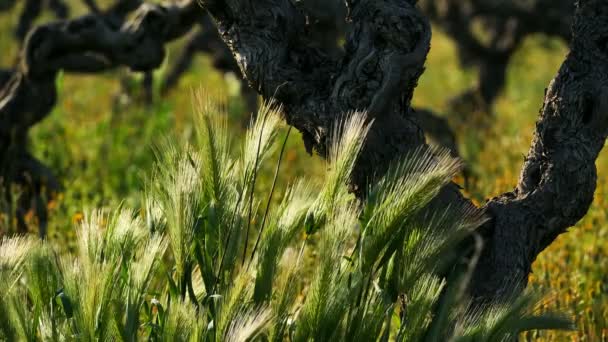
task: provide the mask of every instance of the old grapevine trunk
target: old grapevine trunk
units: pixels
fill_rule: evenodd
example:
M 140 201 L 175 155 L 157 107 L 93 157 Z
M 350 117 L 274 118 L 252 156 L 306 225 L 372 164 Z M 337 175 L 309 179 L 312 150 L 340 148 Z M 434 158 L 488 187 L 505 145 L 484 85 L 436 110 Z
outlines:
M 608 2 L 601 0 L 580 0 L 573 26 L 571 50 L 557 75 L 548 87 L 530 150 L 525 160 L 517 187 L 512 191 L 491 200 L 485 207 L 493 220 L 486 229 L 487 245 L 475 278 L 476 291 L 481 294 L 495 292 L 503 284 L 512 281 L 521 286 L 525 284 L 532 263 L 538 254 L 551 244 L 557 236 L 563 233 L 585 215 L 593 200 L 597 176 L 595 161 L 605 142 L 608 130 Z
M 143 4 L 140 0 L 121 0 L 105 11 L 70 20 L 51 23 L 36 27 L 27 37 L 17 67 L 9 73 L 2 73 L 3 79 L 0 85 L 0 187 L 18 183 L 23 189 L 16 211 L 19 230 L 23 232 L 27 229 L 24 219 L 25 212 L 31 208 L 35 210 L 40 222 L 40 235 L 44 237 L 46 228 L 46 207 L 43 198 L 51 196 L 59 186 L 51 171 L 31 155 L 27 149 L 27 136 L 29 128 L 48 116 L 55 104 L 57 95 L 55 79 L 60 71 L 91 73 L 126 66 L 136 71 L 150 70 L 159 66 L 164 58 L 164 44 L 188 32 L 196 20 L 203 16 L 204 12 L 195 1 L 164 6 Z M 10 190 L 4 194 L 8 203 L 12 203 Z M 132 19 L 126 17 L 133 9 L 138 9 Z
M 355 110 L 367 110 L 374 123 L 350 184 L 355 194 L 362 196 L 367 183 L 383 173 L 392 161 L 412 149 L 426 146 L 423 133 L 416 123 L 410 105 L 412 96 L 429 50 L 431 30 L 427 20 L 416 8 L 416 0 L 346 0 L 352 28 L 348 35 L 343 56 L 332 58 L 319 51 L 309 39 L 306 17 L 288 0 L 204 0 L 203 4 L 216 19 L 221 36 L 231 49 L 250 84 L 265 98 L 274 97 L 284 105 L 287 122 L 301 131 L 308 149 L 313 149 L 323 155 L 326 149 L 329 129 L 343 113 Z M 604 0 L 580 0 L 573 27 L 571 51 L 555 79 L 549 86 L 530 151 L 525 161 L 517 187 L 512 191 L 491 200 L 482 208 L 491 220 L 480 230 L 486 242 L 482 257 L 473 277 L 471 292 L 477 298 L 501 298 L 511 287 L 520 292 L 525 286 L 532 262 L 556 237 L 578 221 L 586 212 L 591 204 L 596 184 L 595 160 L 604 144 L 608 129 L 608 3 Z M 438 198 L 444 205 L 471 205 L 454 186 L 448 186 Z
M 325 154 L 330 127 L 344 114 L 354 110 L 367 110 L 374 123 L 350 183 L 352 190 L 362 197 L 367 184 L 384 173 L 391 162 L 413 149 L 427 147 L 410 103 L 430 46 L 431 30 L 427 20 L 417 9 L 415 0 L 346 0 L 350 29 L 343 53 L 320 48 L 312 23 L 291 0 L 201 0 L 202 5 L 216 19 L 221 37 L 229 46 L 247 80 L 265 98 L 275 98 L 284 106 L 287 122 L 301 131 L 307 148 Z M 604 0 L 580 0 L 574 22 L 570 53 L 548 90 L 530 151 L 515 189 L 492 200 L 478 210 L 486 212 L 490 219 L 481 230 L 486 242 L 482 257 L 473 277 L 471 292 L 478 298 L 500 298 L 511 284 L 517 291 L 525 287 L 532 262 L 541 251 L 585 214 L 592 200 L 596 180 L 595 159 L 603 146 L 608 129 L 608 3 Z M 205 15 L 197 0 L 190 0 L 167 6 L 148 5 L 138 0 L 124 0 L 119 3 L 140 7 L 133 20 L 125 21 L 123 7 L 117 6 L 109 11 L 64 22 L 41 26 L 31 33 L 24 46 L 20 65 L 0 93 L 0 160 L 10 156 L 10 173 L 17 177 L 25 175 L 39 187 L 51 173 L 26 152 L 27 129 L 49 114 L 56 98 L 55 77 L 59 71 L 94 72 L 125 65 L 134 70 L 147 70 L 157 67 L 163 59 L 165 43 L 185 33 Z M 445 188 L 437 200 L 441 205 L 471 206 L 454 185 Z

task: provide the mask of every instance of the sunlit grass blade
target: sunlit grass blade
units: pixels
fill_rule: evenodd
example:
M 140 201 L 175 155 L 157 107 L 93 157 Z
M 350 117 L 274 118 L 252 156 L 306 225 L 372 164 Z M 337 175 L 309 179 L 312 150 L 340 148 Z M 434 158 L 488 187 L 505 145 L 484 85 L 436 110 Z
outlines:
M 383 335 L 383 330 L 389 329 L 387 325 L 385 328 L 385 322 L 391 319 L 392 314 L 395 304 L 386 295 L 383 290 L 376 286 L 370 291 L 366 299 L 362 301 L 363 305 L 355 307 L 346 324 L 345 341 L 369 341 L 378 340 L 378 337 Z M 385 331 L 384 334 L 390 334 L 390 331 Z
M 273 147 L 277 134 L 277 130 L 281 117 L 280 112 L 282 108 L 271 101 L 263 104 L 260 108 L 256 119 L 252 126 L 248 131 L 245 139 L 244 148 L 242 153 L 243 157 L 242 175 L 243 179 L 242 192 L 247 194 L 246 189 L 249 189 L 247 220 L 247 226 L 244 239 L 244 246 L 241 264 L 243 265 L 247 256 L 247 252 L 249 240 L 250 227 L 252 219 L 255 188 L 258 174 L 261 164 Z
M 20 275 L 22 271 L 22 267 L 26 261 L 29 254 L 32 250 L 38 246 L 39 242 L 34 238 L 30 236 L 25 236 L 23 237 L 3 237 L 0 241 L 0 285 L 8 292 L 13 285 L 15 281 Z
M 197 131 L 198 145 L 197 145 L 200 157 L 200 163 L 196 163 L 199 169 L 203 184 L 202 188 L 209 200 L 217 204 L 223 204 L 227 190 L 226 185 L 229 176 L 232 171 L 230 156 L 230 140 L 227 125 L 227 112 L 216 103 L 202 93 L 197 93 L 196 96 L 198 108 L 195 117 L 195 126 Z
M 445 283 L 441 278 L 429 274 L 425 274 L 417 280 L 416 284 L 411 288 L 411 292 L 402 296 L 399 305 L 399 317 L 401 325 L 396 337 L 396 341 L 421 341 L 429 326 L 434 314 L 433 309 L 438 300 Z
M 249 186 L 263 162 L 270 154 L 275 146 L 276 139 L 278 134 L 278 128 L 282 119 L 282 107 L 272 100 L 267 102 L 263 102 L 259 109 L 255 119 L 252 123 L 246 134 L 242 152 L 243 161 L 242 162 L 242 175 L 245 181 L 245 186 Z
M 542 313 L 538 310 L 540 298 L 537 294 L 531 293 L 525 293 L 505 302 L 493 304 L 487 306 L 476 310 L 470 310 L 471 313 L 459 321 L 456 333 L 456 341 L 508 341 L 518 337 L 521 332 L 535 330 L 572 330 L 575 328 L 570 317 L 553 312 L 546 312 Z
M 166 319 L 162 328 L 162 332 L 161 336 L 163 341 L 201 341 L 205 340 L 208 325 L 205 321 L 202 314 L 197 311 L 197 307 L 190 302 L 177 299 L 172 302 L 165 313 Z
M 347 194 L 347 190 L 345 186 L 349 179 L 354 166 L 363 146 L 366 137 L 372 123 L 368 122 L 366 113 L 360 112 L 353 112 L 345 116 L 343 120 L 337 122 L 332 129 L 329 139 L 331 143 L 328 148 L 327 154 L 327 164 L 328 170 L 325 181 L 313 210 L 311 211 L 309 220 L 313 220 L 318 224 L 322 224 L 323 218 L 314 216 L 330 215 L 333 210 L 342 204 Z
M 292 322 L 294 322 L 293 315 L 298 295 L 301 290 L 298 284 L 302 280 L 303 272 L 302 264 L 298 262 L 298 257 L 297 252 L 293 249 L 289 249 L 284 255 L 281 262 L 279 271 L 275 281 L 276 295 L 272 297 L 271 303 L 272 311 L 276 318 L 272 328 L 270 340 L 274 342 L 279 342 L 284 340 Z
M 482 213 L 478 210 L 470 208 L 453 208 L 449 207 L 444 210 L 433 211 L 423 216 L 419 216 L 414 220 L 409 222 L 400 247 L 400 252 L 394 261 L 397 265 L 389 271 L 389 282 L 393 282 L 396 291 L 400 292 L 415 286 L 420 278 L 426 273 L 447 274 L 453 266 L 462 255 L 462 245 L 467 237 L 478 227 L 483 223 L 485 219 Z
M 71 307 L 75 308 L 72 312 L 72 333 L 88 340 L 104 340 L 110 337 L 116 328 L 116 318 L 113 313 L 112 304 L 116 298 L 120 285 L 119 278 L 120 270 L 117 265 L 110 263 L 91 263 L 65 260 L 61 265 L 64 283 L 63 294 Z
M 255 308 L 243 309 L 233 317 L 224 336 L 223 341 L 230 342 L 250 341 L 254 340 L 266 330 L 267 330 L 272 321 L 272 318 L 270 310 L 264 307 Z
M 309 290 L 305 301 L 298 315 L 298 320 L 294 341 L 317 340 L 329 340 L 340 337 L 343 333 L 339 325 L 346 314 L 356 295 L 360 280 L 356 273 L 349 278 L 346 273 L 348 268 L 344 256 L 348 253 L 347 249 L 349 237 L 357 224 L 357 209 L 351 206 L 344 206 L 335 211 L 321 232 L 319 250 L 319 261 L 314 278 Z
M 283 157 L 287 143 L 292 127 L 290 126 L 285 136 L 278 159 L 272 184 L 268 197 L 265 210 L 260 227 L 251 255 L 249 263 L 251 263 L 256 254 L 259 244 L 265 229 L 273 198 L 279 175 L 280 168 L 282 163 Z
M 255 282 L 254 299 L 257 303 L 270 299 L 272 292 L 273 282 L 275 275 L 276 268 L 285 250 L 294 240 L 298 232 L 298 228 L 302 227 L 307 213 L 310 206 L 313 202 L 313 195 L 311 187 L 303 182 L 299 182 L 288 190 L 279 206 L 272 215 L 262 236 L 260 249 L 257 261 L 256 278 Z
M 301 180 L 286 189 L 279 200 L 272 197 L 279 182 L 281 158 L 288 142 L 285 138 L 269 194 L 260 192 L 268 183 L 263 162 L 271 156 L 282 114 L 274 103 L 265 104 L 245 136 L 242 148 L 231 151 L 226 110 L 200 96 L 196 144 L 161 143 L 156 150 L 157 159 L 138 211 L 119 206 L 87 214 L 76 229 L 75 248 L 57 249 L 55 245 L 30 238 L 3 238 L 0 242 L 0 326 L 0 340 L 193 341 L 419 341 L 501 341 L 515 338 L 522 330 L 570 328 L 567 318 L 535 309 L 535 299 L 526 295 L 480 309 L 472 305 L 467 290 L 482 250 L 483 239 L 473 230 L 484 222 L 483 212 L 469 205 L 444 207 L 442 201 L 434 201 L 460 168 L 460 161 L 451 157 L 447 151 L 421 148 L 396 161 L 378 182 L 372 181 L 366 197 L 357 199 L 346 188 L 372 123 L 361 112 L 343 116 L 327 135 L 327 179 L 317 188 Z M 259 233 L 250 241 L 249 231 Z M 515 288 L 505 283 L 505 290 Z
M 159 265 L 167 247 L 168 243 L 162 235 L 154 234 L 147 240 L 145 244 L 140 245 L 137 251 L 133 253 L 134 257 L 132 263 L 128 265 L 127 272 L 129 272 L 128 283 L 122 294 L 124 307 L 121 308 L 120 315 L 124 317 L 120 325 L 122 335 L 125 340 L 136 340 L 140 325 L 141 311 L 147 294 L 152 281 L 158 271 Z
M 166 231 L 175 263 L 176 277 L 180 283 L 180 288 L 183 288 L 183 281 L 188 268 L 192 266 L 193 258 L 191 250 L 201 219 L 202 211 L 205 206 L 203 188 L 200 178 L 200 169 L 202 162 L 199 156 L 190 149 L 183 151 L 172 145 L 167 145 L 161 150 L 153 178 L 153 196 L 166 220 Z
M 117 259 L 129 260 L 149 236 L 149 234 L 143 221 L 132 209 L 120 208 L 106 218 L 107 222 L 103 230 L 104 236 L 104 258 L 107 259 L 113 258 Z
M 35 310 L 39 310 L 43 316 L 52 314 L 56 293 L 61 287 L 61 276 L 57 262 L 57 257 L 54 252 L 48 244 L 45 243 L 36 248 L 32 249 L 24 268 L 24 275 L 26 279 L 25 286 L 27 287 L 30 299 Z
M 414 216 L 432 200 L 439 192 L 441 188 L 451 180 L 458 171 L 461 165 L 459 160 L 452 158 L 447 150 L 432 152 L 422 148 L 393 165 L 382 179 L 370 189 L 367 202 L 362 217 L 362 223 L 364 227 L 360 243 L 363 271 L 370 269 L 379 260 L 379 256 L 384 252 L 386 257 L 392 254 L 399 243 L 395 238 L 403 238 L 405 233 L 404 228 L 411 227 Z M 392 242 L 393 247 L 387 254 L 386 250 Z M 383 259 L 388 262 L 388 257 Z

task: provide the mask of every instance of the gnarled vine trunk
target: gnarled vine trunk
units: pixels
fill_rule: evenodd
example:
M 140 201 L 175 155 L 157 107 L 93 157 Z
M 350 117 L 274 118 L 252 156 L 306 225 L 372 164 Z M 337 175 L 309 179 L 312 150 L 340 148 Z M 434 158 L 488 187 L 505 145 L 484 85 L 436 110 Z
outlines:
M 344 114 L 356 110 L 365 110 L 374 122 L 350 182 L 351 189 L 359 196 L 364 196 L 367 185 L 385 172 L 392 161 L 415 149 L 427 147 L 424 137 L 411 106 L 411 100 L 430 47 L 431 29 L 427 19 L 416 7 L 416 0 L 346 0 L 350 28 L 344 50 L 329 53 L 314 38 L 313 24 L 291 0 L 202 0 L 201 4 L 216 20 L 220 35 L 230 48 L 242 72 L 252 87 L 266 99 L 274 98 L 284 106 L 286 121 L 301 132 L 307 149 L 325 155 L 331 128 Z M 486 242 L 482 257 L 473 276 L 471 293 L 478 298 L 501 298 L 512 285 L 518 291 L 525 287 L 532 262 L 556 237 L 578 221 L 587 211 L 592 200 L 597 176 L 594 163 L 605 142 L 608 128 L 608 3 L 603 0 L 579 0 L 572 33 L 572 50 L 548 90 L 530 151 L 524 164 L 519 182 L 514 190 L 491 200 L 478 210 L 486 212 L 490 219 L 480 230 Z M 186 32 L 206 14 L 196 0 L 189 0 L 179 4 L 164 6 L 141 4 L 134 21 L 118 20 L 110 13 L 87 16 L 69 21 L 41 26 L 30 35 L 25 44 L 21 64 L 0 94 L 0 157 L 16 151 L 18 157 L 13 164 L 19 175 L 33 172 L 43 179 L 45 172 L 33 162 L 24 145 L 28 128 L 46 116 L 55 102 L 56 94 L 54 79 L 59 70 L 87 72 L 125 66 L 137 71 L 154 69 L 164 58 L 164 44 Z M 437 200 L 441 205 L 472 206 L 455 185 L 445 187 Z
M 46 207 L 42 198 L 57 190 L 59 186 L 51 171 L 33 157 L 27 150 L 27 136 L 29 128 L 48 116 L 55 104 L 57 96 L 55 79 L 60 71 L 77 72 L 97 72 L 122 66 L 126 66 L 135 71 L 146 71 L 159 67 L 165 56 L 164 44 L 189 31 L 195 21 L 206 12 L 194 1 L 164 6 L 144 4 L 139 0 L 121 0 L 104 12 L 84 16 L 76 19 L 51 23 L 39 26 L 30 32 L 25 41 L 18 66 L 12 72 L 3 72 L 1 76 L 6 79 L 0 90 L 0 183 L 5 186 L 16 183 L 21 185 L 24 192 L 18 201 L 17 216 L 19 230 L 24 231 L 26 227 L 23 219 L 24 211 L 31 207 L 36 210 L 40 221 L 40 235 L 44 237 L 46 230 Z M 138 8 L 134 18 L 127 20 L 127 14 Z M 10 191 L 6 191 L 7 201 L 12 202 Z
M 275 97 L 284 107 L 287 122 L 301 131 L 308 149 L 314 149 L 323 155 L 326 150 L 329 129 L 343 113 L 355 110 L 366 110 L 375 121 L 352 177 L 351 186 L 357 195 L 362 196 L 367 183 L 383 173 L 392 161 L 407 152 L 425 145 L 424 136 L 413 118 L 410 103 L 418 78 L 421 74 L 430 42 L 431 30 L 427 20 L 416 8 L 415 0 L 346 0 L 352 27 L 347 38 L 344 57 L 332 58 L 320 52 L 307 39 L 307 23 L 303 15 L 287 0 L 260 0 L 255 2 L 232 0 L 207 0 L 202 2 L 216 19 L 220 33 L 230 47 L 250 84 L 265 98 Z M 516 189 L 491 200 L 479 210 L 484 210 L 491 219 L 481 230 L 486 242 L 482 257 L 473 277 L 471 292 L 476 298 L 501 298 L 511 287 L 520 292 L 525 286 L 532 262 L 556 237 L 583 217 L 591 204 L 596 184 L 595 160 L 603 147 L 608 131 L 608 3 L 601 0 L 580 0 L 573 26 L 571 52 L 548 90 L 532 144 Z M 447 205 L 471 205 L 454 186 L 448 186 L 437 199 Z

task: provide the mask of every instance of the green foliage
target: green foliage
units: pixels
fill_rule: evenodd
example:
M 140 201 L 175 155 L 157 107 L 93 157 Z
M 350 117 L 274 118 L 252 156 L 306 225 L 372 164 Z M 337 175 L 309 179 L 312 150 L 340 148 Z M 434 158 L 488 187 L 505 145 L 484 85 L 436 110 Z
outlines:
M 160 136 L 174 136 L 180 139 L 193 139 L 190 111 L 192 102 L 190 89 L 203 86 L 229 110 L 229 132 L 238 140 L 243 136 L 242 123 L 246 114 L 242 101 L 231 89 L 226 76 L 216 70 L 207 55 L 201 54 L 196 57 L 192 67 L 169 96 L 157 98 L 150 108 L 137 101 L 140 85 L 132 80 L 130 87 L 137 92 L 134 97 L 125 96 L 121 84 L 126 76 L 138 78 L 124 69 L 93 75 L 64 74 L 58 79 L 60 95 L 53 114 L 34 127 L 30 135 L 30 150 L 59 177 L 64 189 L 60 195 L 49 203 L 49 243 L 58 254 L 76 253 L 74 224 L 81 220 L 83 208 L 115 208 L 119 203 L 132 208 L 144 207 L 152 213 L 159 213 L 158 207 L 142 201 L 142 170 L 149 171 L 155 160 L 150 146 L 158 143 Z M 416 107 L 429 108 L 449 120 L 458 138 L 460 150 L 472 175 L 464 185 L 468 196 L 481 203 L 487 198 L 513 189 L 518 179 L 523 155 L 528 151 L 545 88 L 555 74 L 569 49 L 562 41 L 539 35 L 527 38 L 509 66 L 507 87 L 499 99 L 491 116 L 480 113 L 467 113 L 463 118 L 450 111 L 449 100 L 476 84 L 476 69 L 459 66 L 455 44 L 438 29 L 434 29 L 431 50 L 413 101 Z M 578 331 L 529 332 L 524 339 L 545 341 L 602 340 L 608 337 L 608 284 L 606 277 L 608 248 L 607 205 L 608 183 L 603 175 L 608 171 L 608 154 L 603 153 L 598 160 L 598 186 L 593 205 L 584 219 L 539 256 L 533 267 L 529 286 L 552 295 L 542 303 L 542 310 L 562 310 L 572 314 L 576 321 Z M 278 188 L 295 177 L 322 178 L 326 169 L 321 158 L 312 158 L 303 150 L 301 138 L 294 130 L 288 141 L 277 183 Z M 5 67 L 13 66 L 19 47 L 10 33 L 14 29 L 24 2 L 18 1 L 12 11 L 0 13 L 0 46 L 3 52 L 0 64 Z M 282 293 L 289 290 L 299 295 L 303 284 L 308 283 L 309 270 L 316 239 L 312 238 L 303 258 L 305 275 L 279 272 L 275 290 Z M 17 195 L 13 197 L 14 203 L 5 203 L 3 193 L 0 197 L 0 236 L 14 231 Z M 272 183 L 275 161 L 261 165 L 256 182 L 257 191 L 267 191 Z M 157 84 L 164 71 L 179 55 L 186 41 L 182 40 L 168 45 L 167 63 L 155 73 Z M 82 0 L 66 0 L 74 17 L 87 13 Z M 146 224 L 161 230 L 165 217 L 145 214 Z M 31 229 L 36 230 L 35 218 L 27 216 Z M 43 15 L 39 23 L 54 19 L 50 15 Z M 267 202 L 265 197 L 256 203 L 265 209 Z M 101 6 L 108 5 L 113 1 L 98 0 Z M 280 197 L 278 193 L 272 200 L 273 206 Z M 193 279 L 195 290 L 200 279 Z M 436 222 L 443 215 L 436 213 Z M 293 255 L 288 248 L 286 255 Z M 0 324 L 7 321 L 0 317 Z
M 0 284 L 5 290 L 0 298 L 0 340 L 117 340 L 218 341 L 281 340 L 407 341 L 430 340 L 494 341 L 508 339 L 527 329 L 569 328 L 571 323 L 559 316 L 541 315 L 531 310 L 532 297 L 524 296 L 512 304 L 473 308 L 463 294 L 473 260 L 464 271 L 451 270 L 451 276 L 444 278 L 445 266 L 463 258 L 456 247 L 483 219 L 462 208 L 441 208 L 430 211 L 422 210 L 457 172 L 461 163 L 440 150 L 420 150 L 396 163 L 378 183 L 369 189 L 366 203 L 358 203 L 344 188 L 371 124 L 361 112 L 348 115 L 333 131 L 327 177 L 321 185 L 298 179 L 289 186 L 278 203 L 271 203 L 269 195 L 256 190 L 257 173 L 272 151 L 279 135 L 280 109 L 271 103 L 262 107 L 248 133 L 239 154 L 232 155 L 224 112 L 207 100 L 202 100 L 197 121 L 197 144 L 180 146 L 167 141 L 157 149 L 157 162 L 147 182 L 143 214 L 121 207 L 111 212 L 95 211 L 85 217 L 78 228 L 76 253 L 60 256 L 48 243 L 22 237 L 4 238 L 0 245 Z M 258 210 L 259 204 L 268 197 L 268 210 Z M 313 266 L 304 268 L 305 258 L 314 258 Z M 310 274 L 311 278 L 303 288 L 297 285 Z M 256 244 L 249 248 L 254 235 Z

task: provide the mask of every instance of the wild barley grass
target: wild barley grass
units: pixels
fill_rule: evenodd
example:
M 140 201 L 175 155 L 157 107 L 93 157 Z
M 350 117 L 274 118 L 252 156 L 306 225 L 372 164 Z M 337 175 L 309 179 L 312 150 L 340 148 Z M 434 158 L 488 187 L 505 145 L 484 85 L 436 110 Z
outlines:
M 122 206 L 110 213 L 95 211 L 85 217 L 77 231 L 77 251 L 70 255 L 58 255 L 48 243 L 22 237 L 3 238 L 0 247 L 0 272 L 4 293 L 0 298 L 0 338 L 11 340 L 115 340 L 225 341 L 270 340 L 416 341 L 420 340 L 491 341 L 508 340 L 524 330 L 571 327 L 567 319 L 531 311 L 534 297 L 525 296 L 511 305 L 472 309 L 463 291 L 473 264 L 469 262 L 464 271 L 446 272 L 446 266 L 465 257 L 455 248 L 483 219 L 465 208 L 440 208 L 422 215 L 422 210 L 458 171 L 461 163 L 442 150 L 419 150 L 396 163 L 383 179 L 369 189 L 366 203 L 357 203 L 344 187 L 371 124 L 362 112 L 350 114 L 332 130 L 328 174 L 323 183 L 317 185 L 298 179 L 283 192 L 282 200 L 262 211 L 260 203 L 271 196 L 256 191 L 256 174 L 275 146 L 280 119 L 279 109 L 271 103 L 262 107 L 245 140 L 240 155 L 232 155 L 223 111 L 204 101 L 197 122 L 197 145 L 182 145 L 167 142 L 157 148 L 158 161 L 149 178 L 144 197 L 144 216 Z M 307 270 L 303 258 L 309 248 L 317 252 L 317 261 Z M 303 289 L 295 285 L 306 272 L 313 276 Z
M 137 191 L 142 188 L 140 170 L 149 170 L 155 158 L 150 152 L 150 143 L 158 141 L 159 136 L 174 133 L 180 137 L 190 137 L 191 88 L 204 84 L 215 96 L 229 93 L 223 74 L 217 71 L 206 57 L 200 55 L 170 97 L 159 99 L 151 109 L 138 104 L 114 101 L 122 70 L 105 77 L 67 74 L 59 78 L 60 100 L 54 113 L 31 132 L 32 151 L 61 176 L 65 191 L 50 203 L 49 242 L 57 253 L 76 252 L 73 224 L 81 221 L 86 208 L 115 205 L 122 202 L 131 207 L 144 206 Z M 454 44 L 438 29 L 434 29 L 432 46 L 425 70 L 414 98 L 415 106 L 430 108 L 445 115 L 454 125 L 468 167 L 474 171 L 473 179 L 469 179 L 469 193 L 481 204 L 485 198 L 510 190 L 516 184 L 523 155 L 527 152 L 544 89 L 555 73 L 567 52 L 567 46 L 561 42 L 542 36 L 528 37 L 509 68 L 507 88 L 497 103 L 494 116 L 467 114 L 461 121 L 449 112 L 447 101 L 475 83 L 476 71 L 460 66 Z M 536 341 L 563 341 L 608 340 L 608 280 L 605 275 L 608 237 L 606 196 L 608 188 L 602 176 L 608 171 L 608 160 L 604 152 L 598 160 L 598 188 L 593 206 L 583 221 L 553 244 L 534 264 L 531 285 L 553 295 L 541 305 L 547 309 L 557 309 L 572 313 L 577 321 L 577 331 L 534 333 L 528 335 Z M 319 158 L 309 158 L 303 150 L 301 140 L 294 131 L 287 146 L 279 180 L 279 186 L 295 174 L 317 179 L 323 175 L 325 168 Z M 242 102 L 236 97 L 227 97 L 221 101 L 229 110 L 233 124 L 229 131 L 240 133 L 240 123 L 244 114 Z M 12 65 L 18 48 L 10 34 L 0 35 L 3 66 Z M 19 5 L 14 10 L 0 15 L 0 30 L 8 33 L 15 27 L 19 10 Z M 11 216 L 0 214 L 0 236 L 10 230 L 14 222 Z M 81 0 L 67 0 L 75 16 L 86 13 Z M 144 215 L 152 230 L 164 223 L 161 216 Z M 169 61 L 178 55 L 182 42 L 168 47 Z M 267 188 L 268 175 L 259 175 L 259 188 Z M 296 277 L 297 283 L 303 282 L 306 277 Z M 162 68 L 155 76 L 162 77 Z M 6 205 L 0 196 L 0 206 Z M 160 221 L 148 220 L 156 216 Z M 305 258 L 305 265 L 313 262 Z

